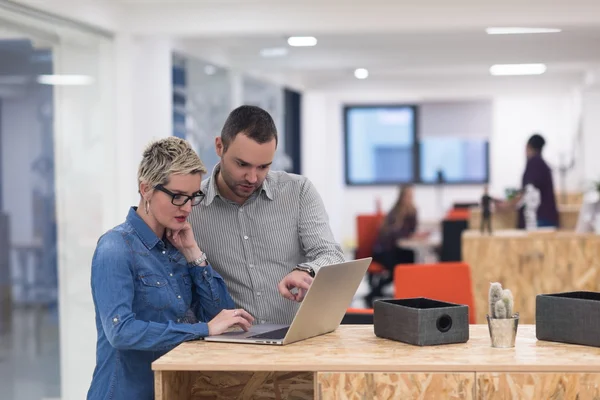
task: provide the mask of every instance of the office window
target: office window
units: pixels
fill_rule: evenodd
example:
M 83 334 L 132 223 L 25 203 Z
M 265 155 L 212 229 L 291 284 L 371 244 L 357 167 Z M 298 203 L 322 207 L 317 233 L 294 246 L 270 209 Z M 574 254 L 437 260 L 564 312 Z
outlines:
M 351 185 L 395 184 L 413 182 L 415 175 L 415 166 L 416 110 L 414 106 L 348 106 L 344 108 L 346 166 L 345 164 L 346 183 Z
M 489 182 L 489 147 L 487 139 L 479 138 L 436 136 L 427 136 L 420 139 L 420 181 L 424 183 L 438 183 L 438 173 L 441 173 L 443 183 L 459 183 L 464 184 Z
M 478 184 L 488 182 L 489 178 L 489 140 L 492 130 L 492 102 L 488 100 L 472 100 L 468 101 L 436 102 L 428 102 L 419 105 L 419 130 L 418 134 L 419 142 L 419 181 L 423 183 L 438 183 L 440 176 L 443 183 L 458 184 Z

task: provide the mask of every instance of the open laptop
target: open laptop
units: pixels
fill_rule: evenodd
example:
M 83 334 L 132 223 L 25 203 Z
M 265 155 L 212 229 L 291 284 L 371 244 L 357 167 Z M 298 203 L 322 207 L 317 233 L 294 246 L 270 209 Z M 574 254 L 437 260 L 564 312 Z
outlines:
M 340 324 L 371 262 L 371 257 L 321 267 L 316 274 L 313 281 L 294 318 L 291 325 L 279 325 L 273 324 L 253 325 L 250 331 L 227 332 L 220 335 L 205 337 L 205 341 L 263 344 L 274 345 L 284 345 L 334 331 Z

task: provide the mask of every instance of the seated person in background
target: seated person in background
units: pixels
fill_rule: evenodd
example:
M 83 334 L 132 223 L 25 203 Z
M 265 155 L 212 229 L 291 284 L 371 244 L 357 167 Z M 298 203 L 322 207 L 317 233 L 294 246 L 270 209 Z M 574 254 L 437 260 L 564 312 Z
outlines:
M 415 262 L 415 253 L 411 250 L 402 248 L 397 245 L 398 239 L 408 239 L 414 235 L 417 227 L 417 213 L 413 198 L 413 185 L 406 185 L 401 187 L 398 199 L 392 209 L 386 217 L 382 225 L 378 236 L 373 247 L 373 260 L 379 263 L 389 271 L 390 277 L 386 280 L 382 281 L 365 299 L 370 306 L 374 297 L 382 295 L 381 291 L 384 286 L 393 281 L 393 269 L 398 264 L 410 264 Z
M 192 210 L 205 196 L 200 190 L 202 177 L 206 170 L 201 161 L 186 141 L 175 137 L 170 137 L 153 143 L 144 151 L 138 172 L 138 189 L 141 196 L 138 207 L 131 207 L 125 221 L 100 237 L 92 260 L 91 285 L 96 317 L 97 338 L 96 365 L 87 398 L 91 400 L 102 399 L 149 400 L 154 398 L 154 380 L 151 363 L 182 342 L 198 339 L 208 335 L 218 335 L 234 325 L 248 331 L 254 319 L 245 310 L 233 310 L 235 306 L 220 275 L 214 271 L 199 248 L 187 219 Z

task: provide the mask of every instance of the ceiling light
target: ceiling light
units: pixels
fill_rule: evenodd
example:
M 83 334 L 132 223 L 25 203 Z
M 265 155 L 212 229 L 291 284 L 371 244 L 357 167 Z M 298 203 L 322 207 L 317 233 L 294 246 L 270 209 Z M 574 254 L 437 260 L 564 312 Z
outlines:
M 361 68 L 359 68 L 354 71 L 354 74 L 357 79 L 366 79 L 369 75 L 369 73 L 367 69 Z
M 317 40 L 316 38 L 311 36 L 301 37 L 297 36 L 299 37 L 292 37 L 288 38 L 288 43 L 290 46 L 299 47 L 315 46 L 317 44 Z
M 279 57 L 287 55 L 288 51 L 288 49 L 284 47 L 281 47 L 277 48 L 269 48 L 261 49 L 259 54 L 263 57 Z
M 94 82 L 94 78 L 90 76 L 84 75 L 39 75 L 37 78 L 37 82 L 41 84 L 50 85 L 89 85 Z
M 544 73 L 547 69 L 545 64 L 500 64 L 494 65 L 490 68 L 490 73 L 495 76 L 518 75 L 539 75 Z
M 549 28 L 536 28 L 514 27 L 491 27 L 486 29 L 486 33 L 491 35 L 506 34 L 524 34 L 547 33 L 554 33 L 561 32 L 561 29 Z
M 204 71 L 206 75 L 214 75 L 216 72 L 216 67 L 212 65 L 207 65 L 204 67 Z

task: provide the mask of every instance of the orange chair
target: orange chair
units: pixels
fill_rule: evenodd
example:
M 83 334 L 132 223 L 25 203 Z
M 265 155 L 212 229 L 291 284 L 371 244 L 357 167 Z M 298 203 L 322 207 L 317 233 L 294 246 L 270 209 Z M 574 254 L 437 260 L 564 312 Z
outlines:
M 356 220 L 357 222 L 357 247 L 355 257 L 358 259 L 372 256 L 372 249 L 378 234 L 380 227 L 384 220 L 385 216 L 381 214 L 374 214 L 370 215 L 358 215 Z M 385 268 L 377 262 L 372 262 L 368 269 L 368 273 L 377 274 L 385 271 Z
M 372 257 L 372 249 L 378 234 L 380 227 L 386 215 L 380 214 L 362 215 L 358 215 L 356 219 L 357 225 L 357 246 L 355 254 L 356 259 L 368 257 Z M 381 288 L 391 281 L 391 279 L 382 279 L 383 273 L 388 271 L 380 264 L 374 261 L 370 265 L 367 272 L 368 282 L 371 291 L 367 298 L 370 299 L 381 291 Z
M 470 217 L 470 210 L 468 209 L 463 209 L 458 208 L 454 209 L 451 209 L 447 214 L 445 218 L 447 220 L 468 220 Z
M 396 266 L 394 273 L 394 284 L 395 298 L 406 298 L 425 297 L 437 300 L 466 305 L 469 307 L 469 324 L 476 324 L 476 313 L 472 285 L 470 269 L 466 263 L 458 262 L 443 262 L 435 264 L 409 264 Z
M 348 308 L 344 317 L 342 320 L 341 324 L 373 324 L 373 318 L 374 310 L 372 309 L 352 308 Z

